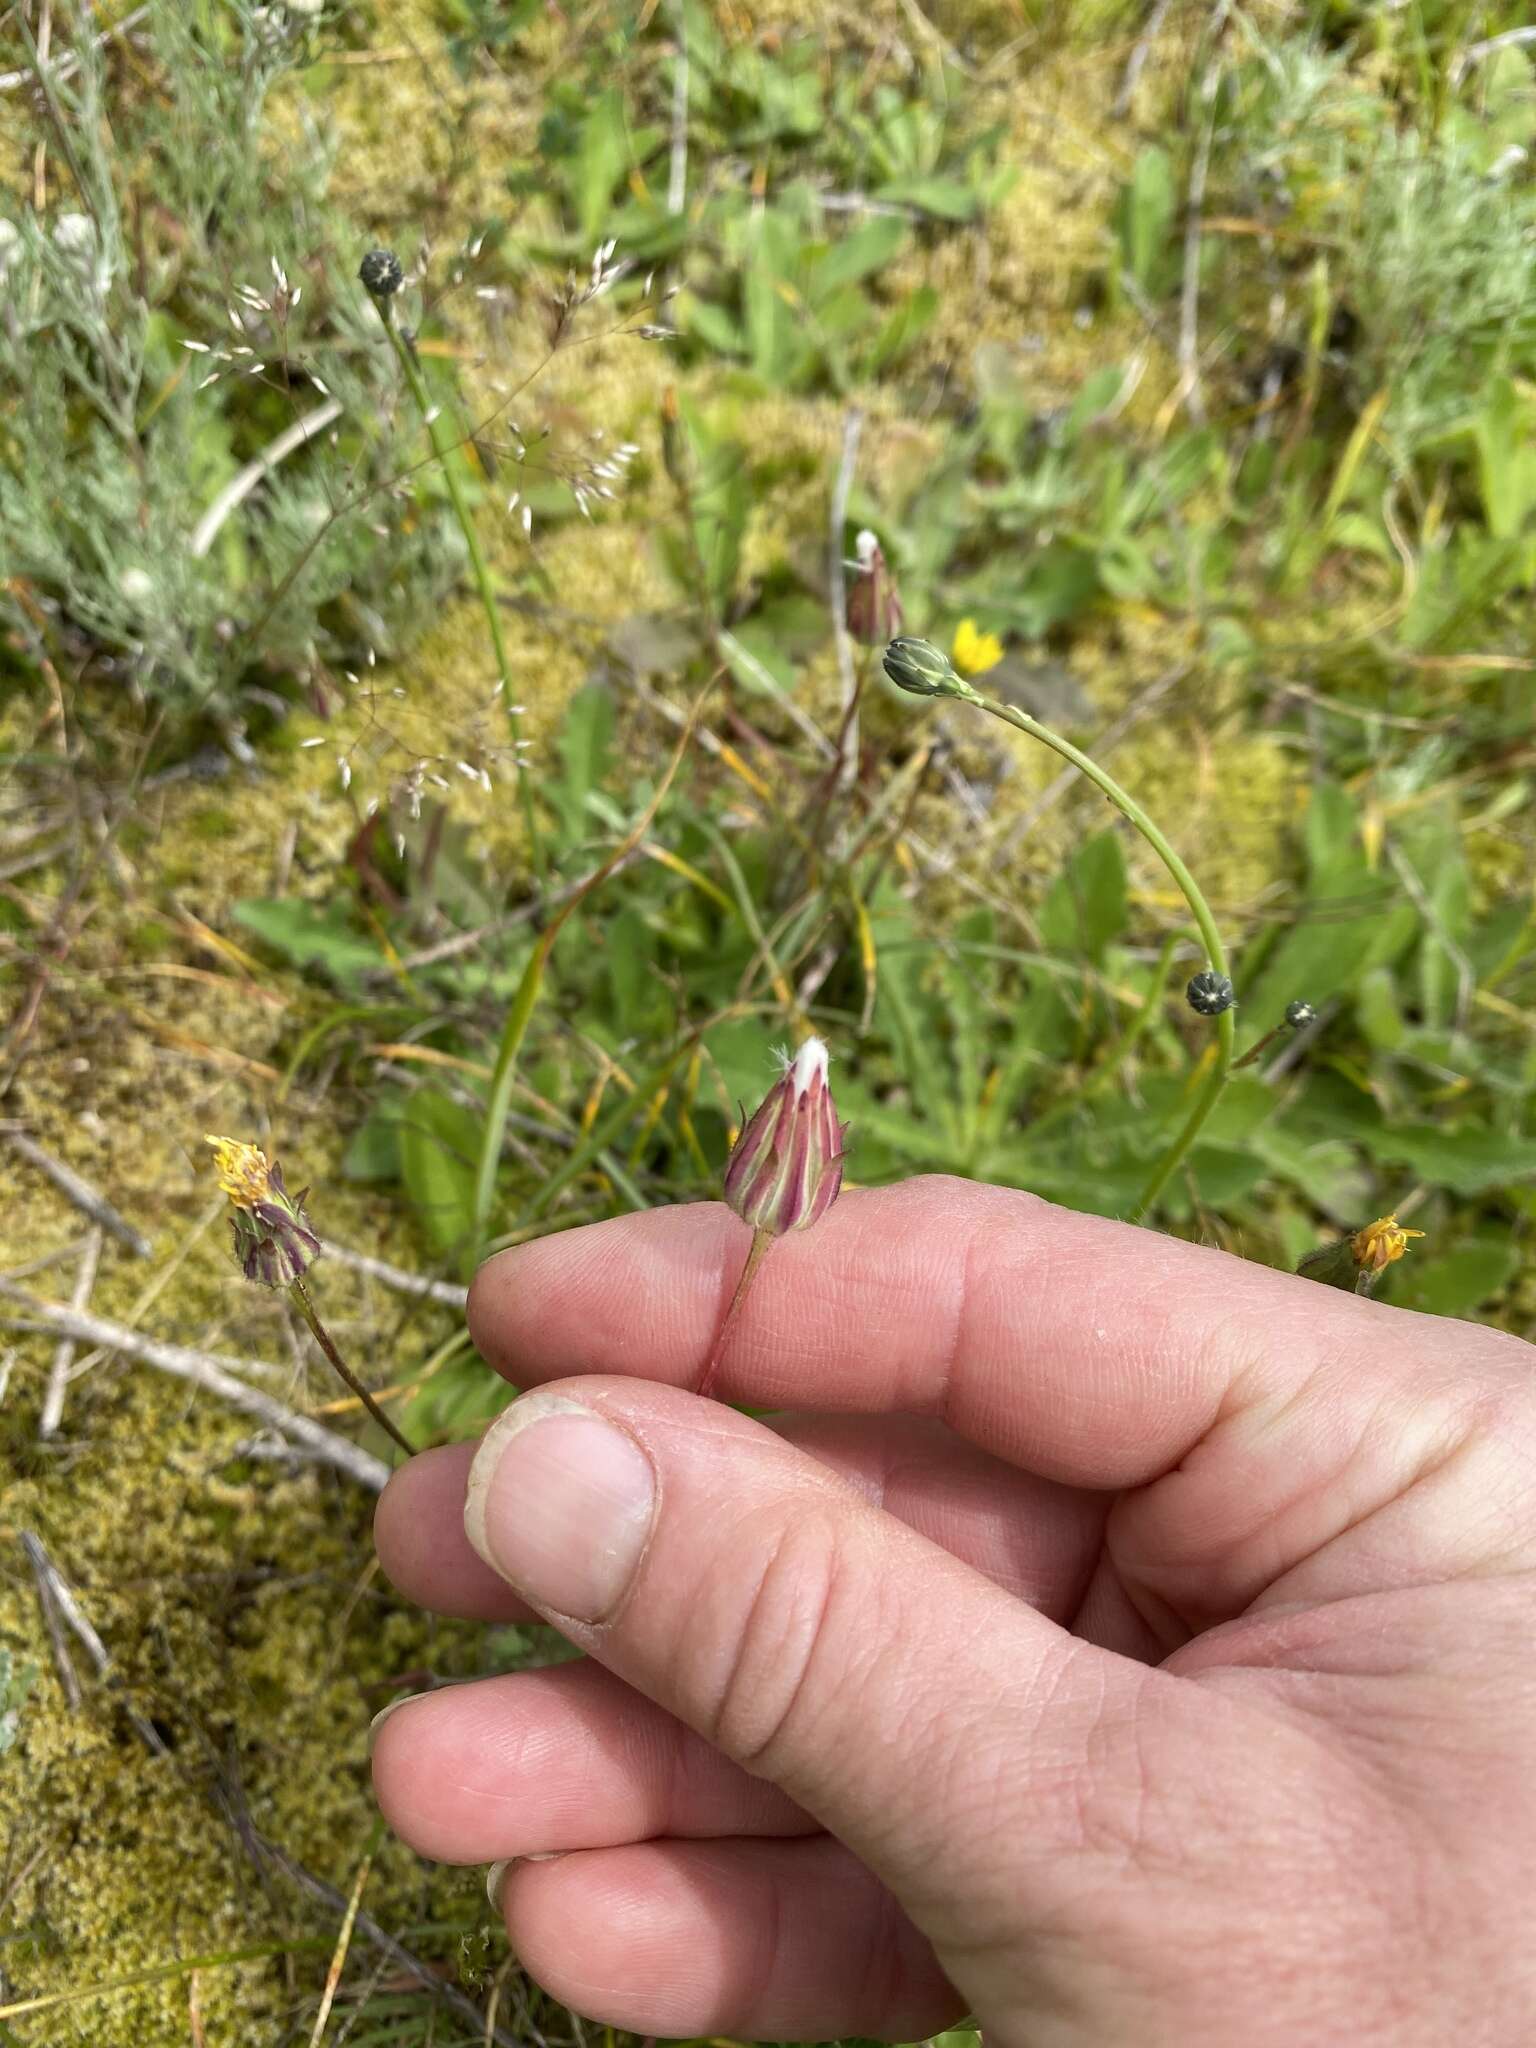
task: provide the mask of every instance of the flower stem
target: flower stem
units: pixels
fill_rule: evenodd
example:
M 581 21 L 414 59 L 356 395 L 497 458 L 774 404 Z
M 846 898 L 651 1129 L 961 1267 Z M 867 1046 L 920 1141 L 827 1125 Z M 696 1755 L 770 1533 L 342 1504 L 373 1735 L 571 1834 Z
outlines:
M 410 1456 L 415 1456 L 415 1447 L 380 1407 L 344 1361 L 319 1316 L 302 1278 L 296 1278 L 289 1284 L 288 1293 L 328 1361 L 377 1424 Z
M 730 1303 L 720 1323 L 710 1357 L 697 1390 L 699 1396 L 708 1397 L 712 1392 L 728 1340 L 755 1276 L 774 1239 L 774 1234 L 766 1228 L 758 1227 L 754 1231 L 745 1262 Z
M 1137 830 L 1159 856 L 1188 904 L 1205 946 L 1210 967 L 1220 975 L 1228 972 L 1224 946 L 1206 899 L 1185 863 L 1147 813 L 1104 769 L 1073 744 L 1016 707 L 967 687 L 962 696 L 997 718 L 1047 745 L 1086 775 Z M 1159 1159 L 1130 1215 L 1138 1222 L 1150 1212 L 1192 1146 L 1224 1086 L 1231 1066 L 1235 1035 L 1235 1014 L 1230 1008 L 1218 1018 L 1215 1048 L 1209 1072 L 1184 1124 Z
M 455 516 L 465 542 L 475 583 L 490 633 L 503 700 L 516 742 L 519 735 L 520 715 L 514 706 L 513 685 L 498 602 L 480 540 L 453 459 L 455 447 L 443 433 L 441 414 L 435 410 L 414 350 L 395 324 L 392 299 L 373 300 L 392 349 L 418 409 L 441 468 Z M 534 872 L 542 893 L 546 880 L 545 855 L 533 800 L 530 777 L 520 747 L 514 744 L 515 775 Z

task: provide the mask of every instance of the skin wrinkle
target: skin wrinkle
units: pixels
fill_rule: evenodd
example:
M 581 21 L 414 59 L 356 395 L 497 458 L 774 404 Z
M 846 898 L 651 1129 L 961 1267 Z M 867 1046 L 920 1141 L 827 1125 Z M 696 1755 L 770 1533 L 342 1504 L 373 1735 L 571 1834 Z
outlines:
M 976 1305 L 974 1256 L 978 1231 L 967 1231 L 958 1277 L 958 1282 L 950 1308 L 948 1340 L 941 1355 L 938 1384 L 927 1405 L 934 1417 L 947 1427 L 952 1427 L 950 1404 Z
M 1473 1447 L 1464 1428 L 1456 1438 L 1434 1451 L 1426 1444 L 1419 1467 L 1394 1485 L 1392 1492 L 1349 1509 L 1329 1532 L 1317 1540 L 1303 1557 L 1274 1576 L 1247 1603 L 1260 1611 L 1272 1600 L 1289 1599 L 1295 1581 L 1302 1580 L 1318 1565 L 1324 1553 L 1365 1530 L 1370 1524 L 1395 1507 L 1406 1503 L 1411 1495 Z M 1365 1456 L 1387 1402 L 1386 1395 L 1362 1426 L 1356 1447 L 1335 1479 L 1342 1489 L 1354 1462 Z M 1297 1504 L 1304 1504 L 1324 1488 L 1320 1485 L 1299 1498 Z M 1314 1588 L 1309 1597 L 1313 1604 L 1328 1597 L 1320 1590 Z M 1450 1418 L 1446 1418 L 1447 1431 L 1451 1430 Z M 1443 1568 L 1437 1562 L 1435 1575 Z
M 878 1915 L 864 1953 L 851 2008 L 873 2029 L 897 2012 L 904 1958 L 901 1917 L 894 1895 L 882 1886 L 878 1893 Z
M 743 1619 L 725 1693 L 711 1717 L 712 1738 L 752 1774 L 772 1776 L 769 1760 L 802 1697 L 822 1637 L 841 1565 L 836 1527 L 823 1522 L 824 1541 L 806 1541 L 815 1531 L 802 1524 L 782 1530 L 767 1560 Z M 815 1615 L 799 1652 L 787 1699 L 770 1717 L 765 1731 L 752 1739 L 730 1740 L 729 1731 L 734 1722 L 750 1723 L 751 1708 L 739 1713 L 738 1695 L 744 1680 L 750 1681 L 762 1660 L 757 1639 L 766 1602 L 780 1590 L 778 1582 L 787 1570 L 793 1576 L 803 1565 L 808 1554 L 821 1579 L 815 1597 Z M 797 1618 L 798 1601 L 791 1608 L 791 1619 Z
M 1382 1445 L 1399 1439 L 1405 1427 L 1422 1429 L 1430 1420 L 1400 1382 L 1381 1386 L 1367 1413 L 1351 1418 L 1348 1403 L 1326 1400 L 1328 1379 L 1362 1377 L 1355 1361 L 1322 1357 L 1267 1417 L 1227 1407 L 1219 1427 L 1201 1438 L 1159 1486 L 1182 1480 L 1203 1484 L 1206 1463 L 1229 1466 L 1232 1454 L 1221 1436 L 1258 1421 L 1244 1452 L 1263 1463 L 1263 1446 L 1284 1435 L 1287 1422 L 1319 1413 L 1353 1422 L 1349 1447 L 1337 1446 L 1317 1465 L 1312 1482 L 1277 1503 L 1243 1502 L 1263 1521 L 1232 1532 L 1213 1552 L 1204 1540 L 1188 1545 L 1181 1560 L 1161 1559 L 1144 1536 L 1132 1551 L 1126 1525 L 1167 1525 L 1189 1510 L 1151 1489 L 1118 1502 L 1110 1518 L 1108 1545 L 1115 1566 L 1139 1612 L 1155 1627 L 1158 1620 L 1147 1601 L 1163 1605 L 1190 1633 L 1226 1619 L 1270 1597 L 1285 1598 L 1325 1552 L 1401 1501 L 1473 1440 L 1476 1420 L 1448 1412 L 1435 1418 L 1439 1437 L 1418 1447 L 1419 1463 L 1405 1472 L 1383 1473 L 1378 1488 L 1333 1524 L 1309 1532 L 1304 1544 L 1285 1538 L 1312 1503 L 1350 1494 L 1350 1479 L 1369 1479 L 1360 1469 Z M 1195 1605 L 1173 1593 L 1165 1583 L 1172 1569 L 1199 1577 L 1203 1597 Z M 1256 1543 L 1269 1545 L 1291 1561 L 1262 1565 L 1256 1558 L 1244 1568 L 1245 1555 Z M 1476 1390 L 1457 1407 L 1481 1407 Z M 1217 1597 L 1213 1581 L 1227 1588 Z

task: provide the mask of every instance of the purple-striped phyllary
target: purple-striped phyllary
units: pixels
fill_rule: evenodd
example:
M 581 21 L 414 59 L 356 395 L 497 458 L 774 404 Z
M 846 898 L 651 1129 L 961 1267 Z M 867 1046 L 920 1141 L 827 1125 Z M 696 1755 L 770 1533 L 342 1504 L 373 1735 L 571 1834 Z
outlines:
M 826 1213 L 841 1188 L 845 1128 L 838 1120 L 827 1079 L 828 1053 L 823 1041 L 810 1037 L 785 1064 L 783 1073 L 742 1129 L 727 1166 L 723 1193 L 730 1208 L 756 1230 L 776 1236 L 814 1224 Z

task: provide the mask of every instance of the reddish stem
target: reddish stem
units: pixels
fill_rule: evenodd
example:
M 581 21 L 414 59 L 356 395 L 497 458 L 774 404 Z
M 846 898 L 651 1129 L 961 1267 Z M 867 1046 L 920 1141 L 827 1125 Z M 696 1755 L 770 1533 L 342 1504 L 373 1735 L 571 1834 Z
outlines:
M 701 1396 L 710 1397 L 716 1381 L 727 1342 L 756 1273 L 774 1240 L 774 1234 L 765 1228 L 754 1228 L 752 1242 L 730 1303 L 721 1321 L 710 1357 L 697 1391 Z

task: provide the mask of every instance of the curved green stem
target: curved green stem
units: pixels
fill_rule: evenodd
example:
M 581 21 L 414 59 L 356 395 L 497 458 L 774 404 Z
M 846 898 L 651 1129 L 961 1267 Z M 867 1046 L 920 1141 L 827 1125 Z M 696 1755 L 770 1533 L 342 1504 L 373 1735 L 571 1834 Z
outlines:
M 515 775 L 532 864 L 542 893 L 546 878 L 545 860 L 527 767 L 517 742 L 520 727 L 498 601 L 480 541 L 453 459 L 456 447 L 442 431 L 442 414 L 435 410 L 416 355 L 395 324 L 392 300 L 374 300 L 388 339 L 419 411 L 442 472 L 455 516 L 465 542 L 476 587 L 489 629 L 506 712 L 513 731 Z
M 1083 773 L 1133 825 L 1161 859 L 1187 903 L 1204 942 L 1210 967 L 1224 976 L 1228 971 L 1224 946 L 1205 897 L 1185 863 L 1144 809 L 1093 758 L 1022 710 L 965 686 L 941 693 L 957 695 L 1051 748 Z M 1214 1062 L 1186 1120 L 1154 1168 L 1131 1214 L 1137 1222 L 1148 1214 L 1192 1146 L 1224 1086 L 1231 1066 L 1235 1035 L 1235 1013 L 1229 1008 L 1218 1019 Z

